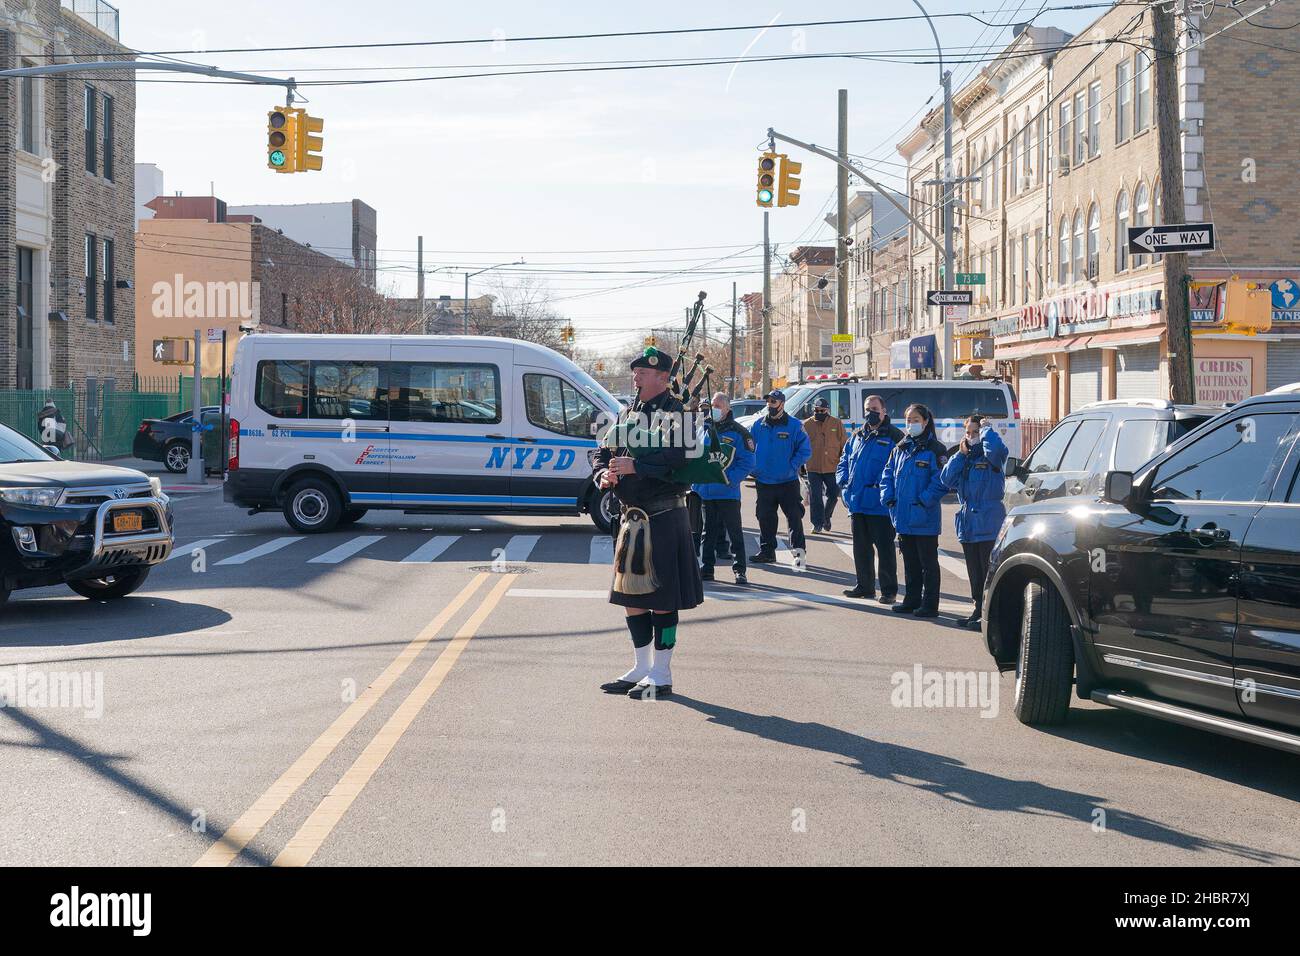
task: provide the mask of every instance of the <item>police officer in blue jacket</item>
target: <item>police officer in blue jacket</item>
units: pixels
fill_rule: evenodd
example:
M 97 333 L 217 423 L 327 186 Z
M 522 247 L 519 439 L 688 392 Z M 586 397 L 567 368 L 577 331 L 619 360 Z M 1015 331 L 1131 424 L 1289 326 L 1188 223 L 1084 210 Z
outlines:
M 854 561 L 857 580 L 855 587 L 843 591 L 846 596 L 854 598 L 875 598 L 876 564 L 878 559 L 880 587 L 879 603 L 892 605 L 898 592 L 894 528 L 887 509 L 881 504 L 879 492 L 882 472 L 894 446 L 904 438 L 903 433 L 891 423 L 882 397 L 872 394 L 865 401 L 865 424 L 854 432 L 844 448 L 836 472 L 836 483 L 842 490 L 843 501 L 851 516 Z
M 716 553 L 725 536 L 731 540 L 733 552 L 732 567 L 737 585 L 747 584 L 741 515 L 741 482 L 751 473 L 755 460 L 755 443 L 749 432 L 735 420 L 732 414 L 730 400 L 724 392 L 713 395 L 710 411 L 720 441 L 733 446 L 735 453 L 731 464 L 726 470 L 727 483 L 695 484 L 693 488 L 703 501 L 703 538 L 701 578 L 707 581 L 714 580 Z
M 941 528 L 941 502 L 946 491 L 940 474 L 947 460 L 946 447 L 936 438 L 933 414 L 924 404 L 912 404 L 905 411 L 905 437 L 892 450 L 881 477 L 880 501 L 888 510 L 898 535 L 904 563 L 906 595 L 903 602 L 891 608 L 895 613 L 911 613 L 918 617 L 929 618 L 938 617 L 940 578 L 938 558 L 938 538 Z
M 981 623 L 983 587 L 995 538 L 1006 515 L 1003 499 L 1005 479 L 1004 470 L 1009 451 L 997 432 L 985 423 L 980 415 L 972 414 L 965 421 L 966 434 L 958 451 L 943 469 L 942 478 L 946 489 L 956 491 L 961 505 L 956 516 L 956 533 L 964 551 L 974 608 L 973 614 L 958 624 L 965 627 L 979 628 Z
M 812 457 L 811 444 L 801 422 L 785 411 L 785 395 L 780 389 L 774 389 L 766 395 L 767 414 L 755 423 L 752 434 L 755 444 L 755 462 L 752 473 L 756 481 L 757 497 L 756 516 L 760 531 L 760 549 L 749 560 L 755 564 L 776 562 L 777 509 L 784 513 L 790 529 L 791 546 L 799 553 L 805 552 L 805 540 L 802 525 L 803 508 L 798 470 Z

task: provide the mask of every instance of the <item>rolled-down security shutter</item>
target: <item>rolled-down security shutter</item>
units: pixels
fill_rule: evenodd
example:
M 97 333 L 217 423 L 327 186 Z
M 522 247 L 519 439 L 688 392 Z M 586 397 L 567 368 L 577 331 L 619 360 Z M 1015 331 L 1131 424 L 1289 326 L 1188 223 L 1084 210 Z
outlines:
M 1040 356 L 1018 361 L 1020 414 L 1023 420 L 1051 420 L 1050 400 L 1050 389 L 1048 375 L 1044 367 L 1046 360 Z
M 1076 411 L 1083 406 L 1101 399 L 1102 354 L 1100 350 L 1091 349 L 1070 353 L 1070 411 Z
M 1117 399 L 1162 398 L 1160 371 L 1159 342 L 1140 345 L 1121 347 L 1118 351 L 1116 362 L 1116 395 Z
M 1278 342 L 1269 343 L 1267 347 L 1267 388 L 1271 389 L 1300 382 L 1300 335 Z

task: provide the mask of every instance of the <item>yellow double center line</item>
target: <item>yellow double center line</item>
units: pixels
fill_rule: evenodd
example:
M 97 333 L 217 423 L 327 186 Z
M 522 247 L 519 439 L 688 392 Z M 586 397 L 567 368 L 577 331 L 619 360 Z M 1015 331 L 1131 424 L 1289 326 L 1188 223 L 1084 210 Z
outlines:
M 196 862 L 195 866 L 226 866 L 234 860 L 318 768 L 490 576 L 481 572 L 407 645 L 376 680 L 365 690 Z M 274 861 L 275 865 L 306 865 L 439 686 L 472 638 L 513 582 L 515 575 L 507 574 L 495 585 L 419 682 Z

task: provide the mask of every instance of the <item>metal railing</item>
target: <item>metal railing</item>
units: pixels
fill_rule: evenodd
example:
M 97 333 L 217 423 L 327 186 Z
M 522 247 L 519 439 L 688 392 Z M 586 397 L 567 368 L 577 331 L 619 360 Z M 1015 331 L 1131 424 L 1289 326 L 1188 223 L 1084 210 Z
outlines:
M 107 34 L 120 41 L 119 23 L 120 15 L 118 9 L 103 0 L 61 0 L 61 6 L 69 10 L 102 32 Z
M 1021 423 L 1022 433 L 1021 456 L 1022 460 L 1027 459 L 1034 449 L 1051 430 L 1057 424 L 1048 420 L 1022 419 Z

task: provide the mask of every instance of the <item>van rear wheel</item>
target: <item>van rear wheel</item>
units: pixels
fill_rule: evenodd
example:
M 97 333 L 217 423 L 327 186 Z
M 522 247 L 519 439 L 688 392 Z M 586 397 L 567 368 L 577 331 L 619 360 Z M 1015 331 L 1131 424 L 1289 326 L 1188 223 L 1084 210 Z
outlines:
M 333 530 L 344 516 L 341 498 L 331 482 L 318 478 L 308 478 L 295 483 L 287 493 L 283 510 L 287 522 L 296 530 L 302 533 L 323 533 Z
M 612 489 L 601 490 L 598 486 L 593 490 L 589 503 L 589 514 L 598 531 L 604 534 L 610 533 L 613 523 L 614 516 L 618 509 L 618 502 Z
M 340 525 L 347 526 L 354 524 L 364 517 L 368 510 L 365 508 L 349 508 L 344 512 L 340 521 Z

